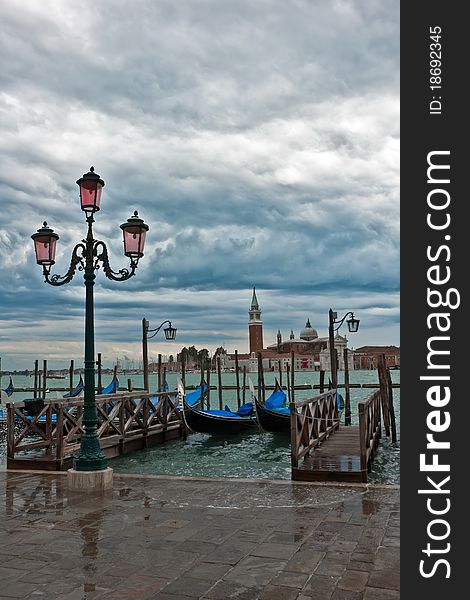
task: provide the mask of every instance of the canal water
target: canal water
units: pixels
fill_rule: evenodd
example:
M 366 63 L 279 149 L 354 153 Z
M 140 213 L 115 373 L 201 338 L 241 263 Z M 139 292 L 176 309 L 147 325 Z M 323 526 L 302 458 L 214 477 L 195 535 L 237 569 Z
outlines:
M 110 461 L 110 465 L 116 472 L 189 476 L 238 477 L 277 479 L 290 479 L 290 441 L 287 435 L 263 432 L 239 435 L 226 438 L 205 434 L 191 434 L 186 441 L 176 440 L 145 450 L 139 451 Z M 370 483 L 399 483 L 400 419 L 400 388 L 393 388 L 398 442 L 394 445 L 383 435 L 369 478 Z M 357 403 L 375 390 L 370 388 L 351 388 L 352 423 L 358 423 Z M 377 371 L 351 371 L 350 383 L 378 383 Z M 295 384 L 319 384 L 319 372 L 306 371 L 295 373 Z M 142 375 L 118 374 L 122 386 L 131 377 L 134 387 L 142 387 Z M 236 409 L 236 390 L 224 390 L 224 404 Z M 319 394 L 317 390 L 295 390 L 296 400 Z M 32 378 L 14 377 L 15 387 L 31 386 Z M 56 394 L 53 388 L 66 385 L 62 380 L 50 380 L 50 392 L 47 396 L 53 398 Z M 223 385 L 235 385 L 236 374 L 232 373 L 223 373 Z M 198 385 L 200 373 L 188 373 L 186 379 L 188 385 Z M 4 463 L 5 447 L 4 433 L 0 437 L 0 464 Z M 170 389 L 174 389 L 178 375 L 169 373 L 167 378 Z M 275 374 L 265 373 L 265 385 L 274 384 Z M 400 383 L 400 371 L 391 371 L 392 383 Z M 157 375 L 150 375 L 150 388 L 157 390 Z M 217 392 L 211 391 L 211 405 L 216 408 L 218 401 Z M 16 400 L 31 397 L 31 393 L 17 393 L 12 397 Z M 248 374 L 256 384 L 257 373 Z M 211 380 L 213 386 L 216 382 L 216 377 L 213 373 Z M 339 382 L 341 385 L 343 373 L 339 371 Z M 9 383 L 5 377 L 3 388 Z M 109 383 L 105 378 L 103 384 Z

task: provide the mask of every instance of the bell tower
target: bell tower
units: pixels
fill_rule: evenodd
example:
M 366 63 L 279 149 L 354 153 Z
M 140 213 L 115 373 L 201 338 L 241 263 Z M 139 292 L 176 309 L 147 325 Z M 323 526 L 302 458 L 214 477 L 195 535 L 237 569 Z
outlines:
M 250 310 L 249 311 L 249 342 L 250 354 L 259 352 L 263 350 L 263 335 L 261 313 L 256 295 L 255 287 L 254 286 Z

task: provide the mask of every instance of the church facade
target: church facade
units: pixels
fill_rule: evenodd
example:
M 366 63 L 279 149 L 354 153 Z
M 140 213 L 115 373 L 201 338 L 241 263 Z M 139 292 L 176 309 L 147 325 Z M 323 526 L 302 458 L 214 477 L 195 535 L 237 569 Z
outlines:
M 258 353 L 261 353 L 264 369 L 276 371 L 280 369 L 286 371 L 291 362 L 291 353 L 294 352 L 295 370 L 330 370 L 329 337 L 319 337 L 317 330 L 312 327 L 309 318 L 297 338 L 291 328 L 288 339 L 283 340 L 282 333 L 278 330 L 276 342 L 264 348 L 262 313 L 254 287 L 251 303 L 249 310 L 248 331 L 249 353 L 237 355 L 239 367 L 246 366 L 248 372 L 257 372 Z M 336 334 L 335 341 L 335 348 L 338 354 L 338 370 L 344 370 L 344 360 L 343 356 L 344 350 L 347 346 L 347 338 Z M 235 354 L 226 354 L 224 363 L 226 368 L 235 368 Z M 348 365 L 350 369 L 354 368 L 353 356 L 351 351 L 348 361 Z

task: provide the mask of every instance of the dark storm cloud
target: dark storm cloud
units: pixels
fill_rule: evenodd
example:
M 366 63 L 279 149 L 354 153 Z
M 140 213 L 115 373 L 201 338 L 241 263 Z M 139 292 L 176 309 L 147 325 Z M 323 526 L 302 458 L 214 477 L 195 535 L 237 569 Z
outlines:
M 30 236 L 46 219 L 60 235 L 57 270 L 67 270 L 71 247 L 84 235 L 75 181 L 92 163 L 106 181 L 101 212 L 97 214 L 96 234 L 108 241 L 114 268 L 125 266 L 119 227 L 136 207 L 150 226 L 146 254 L 134 279 L 121 285 L 106 280 L 100 271 L 97 283 L 97 337 L 111 360 L 118 352 L 131 356 L 138 354 L 139 322 L 144 314 L 156 321 L 168 317 L 178 321 L 178 342 L 246 347 L 246 312 L 252 284 L 259 286 L 267 337 L 280 328 L 302 327 L 308 315 L 322 327 L 329 305 L 362 311 L 362 342 L 398 343 L 398 3 L 371 0 L 222 2 L 78 1 L 46 2 L 4 0 L 0 8 L 0 124 L 0 189 L 3 227 L 0 233 L 1 322 L 2 355 L 44 355 L 44 340 L 51 344 L 50 356 L 80 357 L 84 293 L 79 279 L 66 289 L 47 288 L 34 261 Z

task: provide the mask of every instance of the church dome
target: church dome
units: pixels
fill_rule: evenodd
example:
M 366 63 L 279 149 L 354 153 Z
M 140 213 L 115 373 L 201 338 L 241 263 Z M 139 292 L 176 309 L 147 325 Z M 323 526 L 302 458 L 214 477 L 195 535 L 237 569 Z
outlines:
M 318 332 L 314 329 L 312 327 L 310 323 L 310 320 L 308 319 L 305 327 L 300 333 L 300 338 L 301 340 L 310 341 L 315 339 L 318 338 Z

